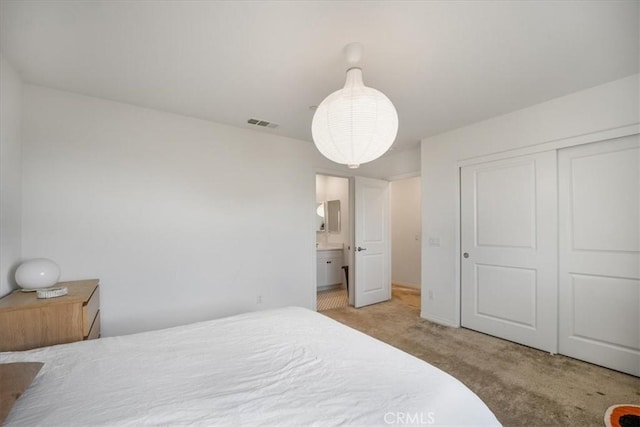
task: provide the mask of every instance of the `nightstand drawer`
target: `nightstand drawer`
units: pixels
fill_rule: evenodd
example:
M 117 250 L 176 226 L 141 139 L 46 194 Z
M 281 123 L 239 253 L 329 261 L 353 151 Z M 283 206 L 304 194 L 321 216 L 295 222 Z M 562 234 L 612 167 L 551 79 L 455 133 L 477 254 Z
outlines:
M 99 309 L 99 286 L 97 286 L 94 291 L 87 303 L 83 305 L 83 336 L 86 337 L 90 334 L 90 331 L 98 313 Z

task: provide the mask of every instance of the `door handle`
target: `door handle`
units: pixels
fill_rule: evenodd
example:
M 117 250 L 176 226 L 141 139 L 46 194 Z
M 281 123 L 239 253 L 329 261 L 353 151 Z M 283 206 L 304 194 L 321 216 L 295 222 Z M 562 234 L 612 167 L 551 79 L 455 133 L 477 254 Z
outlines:
M 465 252 L 463 255 L 464 258 L 468 258 L 469 256 L 469 254 Z
M 355 249 L 358 251 L 358 252 L 366 250 L 366 248 L 363 248 L 359 246 Z

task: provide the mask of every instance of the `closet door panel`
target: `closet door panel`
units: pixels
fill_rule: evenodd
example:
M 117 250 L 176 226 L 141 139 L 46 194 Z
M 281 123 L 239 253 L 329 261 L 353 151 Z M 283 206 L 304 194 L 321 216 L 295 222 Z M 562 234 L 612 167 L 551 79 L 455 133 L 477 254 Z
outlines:
M 554 353 L 557 349 L 557 211 L 556 151 L 535 154 L 461 167 L 461 244 L 463 255 L 461 263 L 462 326 Z
M 640 135 L 632 136 L 560 150 L 559 158 L 559 350 L 563 354 L 635 375 L 640 375 Z

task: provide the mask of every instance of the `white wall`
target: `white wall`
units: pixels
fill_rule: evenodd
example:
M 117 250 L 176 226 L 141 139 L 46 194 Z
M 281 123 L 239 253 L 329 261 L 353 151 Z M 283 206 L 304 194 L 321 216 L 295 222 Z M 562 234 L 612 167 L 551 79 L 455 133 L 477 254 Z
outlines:
M 344 170 L 349 172 L 350 175 L 355 175 L 386 180 L 391 181 L 416 176 L 420 174 L 421 167 L 420 146 L 416 146 L 415 148 L 401 151 L 391 151 L 381 159 L 364 164 L 356 169 L 349 169 L 345 167 Z
M 22 83 L 19 75 L 0 54 L 0 297 L 6 294 L 16 287 L 14 276 L 15 269 L 21 258 L 21 200 L 22 196 L 21 183 L 22 176 L 21 159 L 21 126 L 22 104 Z
M 23 256 L 47 256 L 59 262 L 64 280 L 98 277 L 101 281 L 101 313 L 104 335 L 113 335 L 212 318 L 237 312 L 289 305 L 312 306 L 314 236 L 310 212 L 314 200 L 313 145 L 142 108 L 26 85 L 23 142 L 24 155 Z
M 422 316 L 444 324 L 459 325 L 459 285 L 456 274 L 458 266 L 456 247 L 456 232 L 458 189 L 458 164 L 461 160 L 550 142 L 639 123 L 640 119 L 639 101 L 640 87 L 639 83 L 640 75 L 635 75 L 599 86 L 429 138 L 424 139 L 421 146 L 422 168 L 422 221 L 423 227 L 422 250 Z M 440 246 L 429 246 L 429 238 L 440 239 Z M 433 296 L 432 300 L 427 299 L 429 290 Z
M 316 170 L 344 173 L 348 169 L 324 159 L 310 143 L 118 103 L 25 84 L 24 90 L 23 155 L 23 258 L 41 256 L 55 259 L 62 269 L 62 281 L 96 277 L 101 279 L 101 316 L 104 336 L 158 328 L 250 310 L 289 305 L 315 307 L 315 234 L 313 226 Z M 409 173 L 395 158 L 378 160 L 379 173 L 396 174 Z
M 415 177 L 406 179 L 390 182 L 391 230 L 392 264 L 392 283 L 401 285 L 419 288 L 421 284 L 421 200 L 421 177 Z

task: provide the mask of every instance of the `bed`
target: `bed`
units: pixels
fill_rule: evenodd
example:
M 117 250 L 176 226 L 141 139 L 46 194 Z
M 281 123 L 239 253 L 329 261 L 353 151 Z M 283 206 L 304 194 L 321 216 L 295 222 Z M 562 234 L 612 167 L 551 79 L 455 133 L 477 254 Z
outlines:
M 296 307 L 249 313 L 162 330 L 48 347 L 21 352 L 0 352 L 0 363 L 17 362 L 44 362 L 42 368 L 26 391 L 16 402 L 6 421 L 6 425 L 107 425 L 128 426 L 151 425 L 407 425 L 500 425 L 494 415 L 478 397 L 458 380 L 423 361 L 313 311 Z

